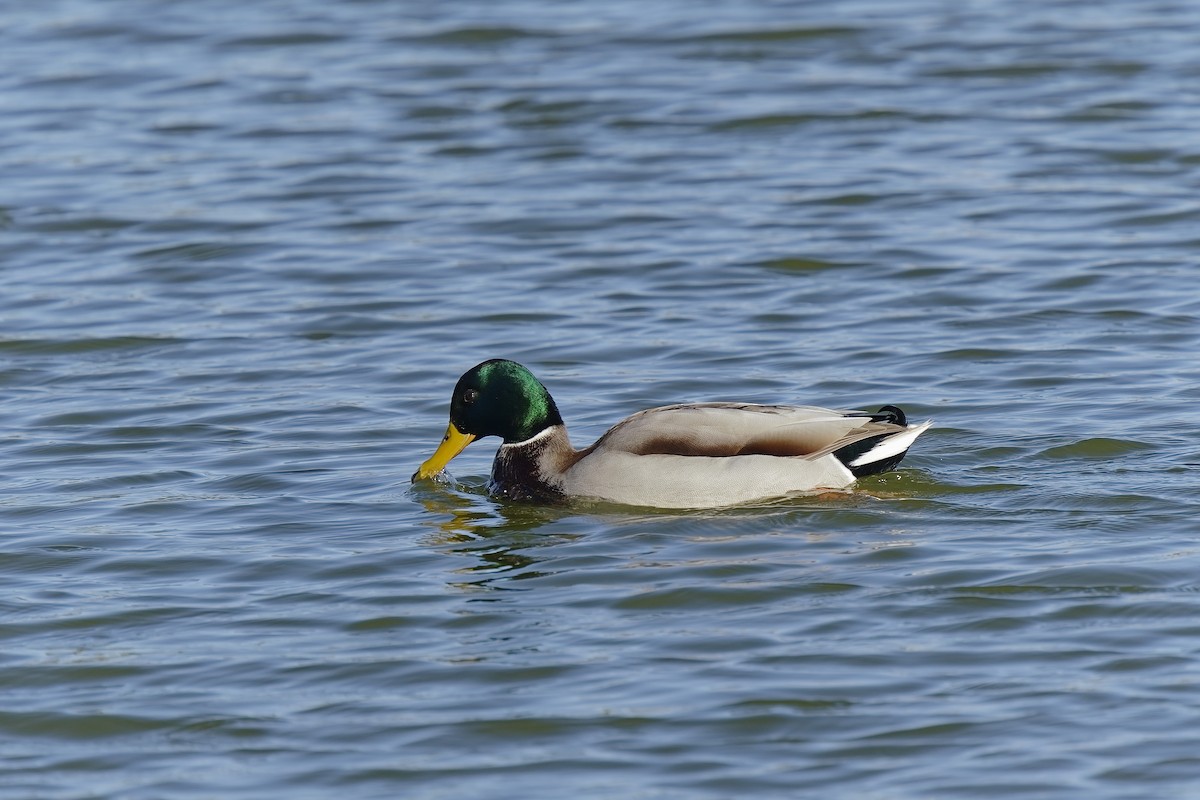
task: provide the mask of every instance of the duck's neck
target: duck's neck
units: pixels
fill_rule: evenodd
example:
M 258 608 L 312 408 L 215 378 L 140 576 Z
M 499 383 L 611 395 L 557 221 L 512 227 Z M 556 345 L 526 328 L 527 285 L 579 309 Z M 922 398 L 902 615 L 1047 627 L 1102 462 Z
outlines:
M 492 468 L 492 489 L 512 499 L 542 501 L 562 500 L 562 473 L 575 460 L 576 452 L 571 446 L 565 426 L 560 423 L 546 428 L 524 441 L 502 444 L 497 451 Z

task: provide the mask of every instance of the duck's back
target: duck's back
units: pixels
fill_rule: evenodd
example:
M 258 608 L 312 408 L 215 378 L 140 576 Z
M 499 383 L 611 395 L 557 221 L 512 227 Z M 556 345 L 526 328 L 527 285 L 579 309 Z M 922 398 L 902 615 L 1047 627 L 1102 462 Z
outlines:
M 570 495 L 589 496 L 627 504 L 666 507 L 711 507 L 734 504 L 796 492 L 844 488 L 854 482 L 854 474 L 834 453 L 859 442 L 907 431 L 906 426 L 877 420 L 862 412 L 845 412 L 813 407 L 717 403 L 665 406 L 635 414 L 613 427 L 579 458 L 563 475 L 563 489 Z

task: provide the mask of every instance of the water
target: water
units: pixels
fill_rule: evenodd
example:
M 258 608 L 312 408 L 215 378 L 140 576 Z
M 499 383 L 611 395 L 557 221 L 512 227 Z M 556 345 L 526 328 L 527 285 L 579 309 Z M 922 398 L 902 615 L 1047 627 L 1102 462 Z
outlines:
M 718 3 L 177 3 L 8 3 L 0 20 L 0 388 L 0 576 L 0 795 L 13 798 L 510 797 L 1144 798 L 1184 796 L 1199 789 L 1197 408 L 1200 299 L 1195 282 L 1200 173 L 1197 13 L 1191 3 L 966 2 Z M 690 515 L 594 505 L 547 509 L 496 502 L 484 490 L 492 445 L 478 442 L 454 462 L 456 487 L 406 483 L 443 433 L 450 388 L 462 370 L 492 355 L 522 360 L 551 388 L 579 445 L 636 409 L 676 401 L 725 399 L 849 406 L 893 404 L 937 421 L 898 472 L 864 481 L 856 493 Z

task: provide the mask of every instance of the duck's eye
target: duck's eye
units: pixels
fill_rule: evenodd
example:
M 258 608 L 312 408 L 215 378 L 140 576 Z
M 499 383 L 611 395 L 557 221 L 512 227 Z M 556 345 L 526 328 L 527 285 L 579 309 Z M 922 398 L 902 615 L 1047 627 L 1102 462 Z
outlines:
M 464 404 L 469 405 L 474 404 L 478 398 L 479 394 L 478 390 L 471 388 L 465 391 L 463 395 L 463 400 Z

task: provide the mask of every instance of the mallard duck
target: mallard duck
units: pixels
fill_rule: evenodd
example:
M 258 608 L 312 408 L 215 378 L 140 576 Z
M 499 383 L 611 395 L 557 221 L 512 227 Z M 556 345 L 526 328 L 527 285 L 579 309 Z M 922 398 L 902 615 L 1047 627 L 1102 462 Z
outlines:
M 860 477 L 893 469 L 931 421 L 909 427 L 902 409 L 886 405 L 876 412 L 838 411 L 815 407 L 734 403 L 703 403 L 672 405 L 642 411 L 620 421 L 586 450 L 574 450 L 553 397 L 526 367 L 510 360 L 492 359 L 471 368 L 459 379 L 452 394 L 447 432 L 433 455 L 412 476 L 413 482 L 441 474 L 449 462 L 478 437 L 499 436 L 502 440 L 492 467 L 492 490 L 511 498 L 538 501 L 590 498 L 630 505 L 665 508 L 707 508 L 739 504 L 801 492 L 843 489 Z

